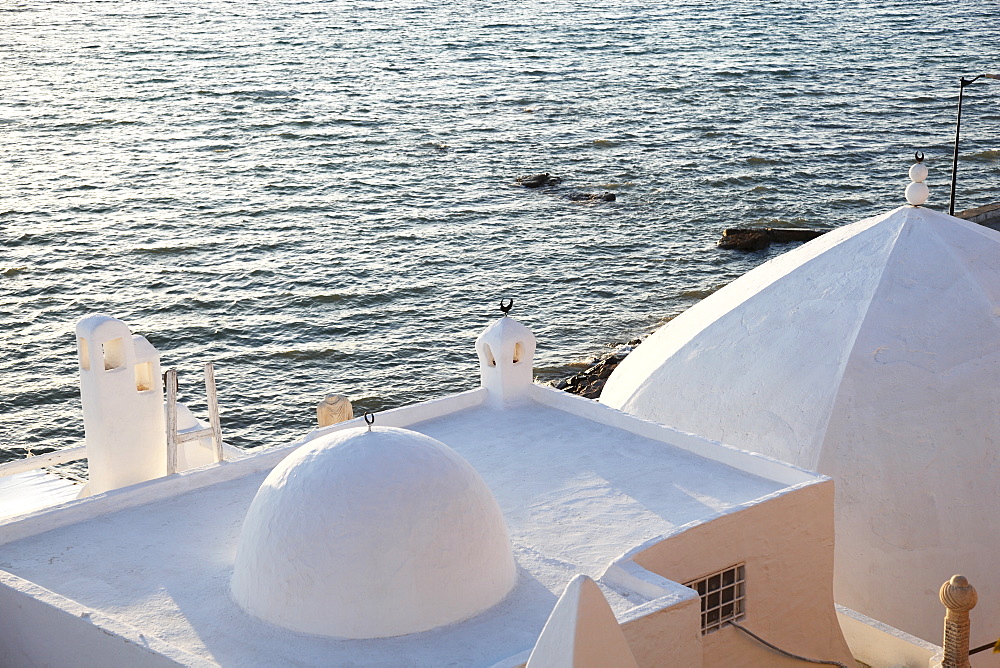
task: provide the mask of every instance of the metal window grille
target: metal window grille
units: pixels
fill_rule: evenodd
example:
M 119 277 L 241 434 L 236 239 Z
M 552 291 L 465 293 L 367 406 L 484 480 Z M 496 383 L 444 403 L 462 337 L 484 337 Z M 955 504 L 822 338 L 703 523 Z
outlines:
M 740 564 L 684 584 L 697 591 L 701 601 L 701 617 L 702 635 L 716 631 L 729 621 L 739 621 L 745 618 L 745 564 Z

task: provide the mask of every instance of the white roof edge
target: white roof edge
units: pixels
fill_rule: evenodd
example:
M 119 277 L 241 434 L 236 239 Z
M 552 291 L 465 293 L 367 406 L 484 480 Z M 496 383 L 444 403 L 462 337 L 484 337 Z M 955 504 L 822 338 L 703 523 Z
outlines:
M 696 591 L 679 583 L 667 580 L 677 591 L 673 591 L 663 596 L 625 611 L 622 615 L 618 617 L 619 624 L 624 624 L 647 616 L 659 611 L 701 598 Z
M 838 615 L 848 618 L 894 638 L 923 649 L 928 652 L 936 653 L 941 651 L 942 647 L 917 637 L 842 605 L 835 603 L 835 609 Z
M 209 465 L 56 505 L 13 518 L 0 524 L 0 545 L 8 543 L 104 515 L 162 500 L 212 485 L 252 475 L 272 468 L 292 451 L 295 447 L 287 446 L 257 453 L 256 455 Z
M 666 607 L 696 597 L 697 593 L 692 589 L 648 570 L 630 558 L 620 558 L 613 561 L 598 579 L 604 584 L 616 590 L 637 594 L 647 599 L 647 602 L 629 609 L 625 614 L 625 618 L 630 619 L 639 617 L 646 613 L 635 614 L 636 610 L 654 602 L 658 602 L 657 607 Z M 664 602 L 664 598 L 670 599 Z
M 761 504 L 769 500 L 792 493 L 815 484 L 820 484 L 824 483 L 833 484 L 833 480 L 822 475 L 820 480 L 802 482 L 722 510 L 673 528 L 668 532 L 652 537 L 641 544 L 632 548 L 615 559 L 609 564 L 608 568 L 634 559 L 637 555 L 662 542 L 696 527 L 706 524 L 722 517 L 742 511 Z
M 92 610 L 77 602 L 9 572 L 0 569 L 0 587 L 9 590 L 15 594 L 43 603 L 70 617 L 87 620 L 106 634 L 140 650 L 146 650 L 152 655 L 163 657 L 180 665 L 199 668 L 219 665 L 213 662 L 191 654 L 177 647 L 161 637 L 140 630 L 117 618 L 98 611 Z
M 525 665 L 530 656 L 532 649 L 530 648 L 491 665 L 489 668 L 519 668 Z
M 833 480 L 825 476 L 817 476 L 817 480 L 805 481 L 714 513 L 708 516 L 674 527 L 670 531 L 651 538 L 636 546 L 611 561 L 599 579 L 602 583 L 639 594 L 654 601 L 664 596 L 677 594 L 679 586 L 680 590 L 695 591 L 680 584 L 652 572 L 635 562 L 636 556 L 669 539 L 722 517 L 736 513 L 761 504 L 771 499 L 793 493 L 801 489 L 820 483 L 833 484 Z
M 831 249 L 849 240 L 860 231 L 854 229 L 864 225 L 866 230 L 911 206 L 905 205 L 891 211 L 866 218 L 849 225 L 838 227 L 789 251 L 776 256 L 722 287 L 708 298 L 700 300 L 680 313 L 668 323 L 659 326 L 638 348 L 625 358 L 608 379 L 600 400 L 605 405 L 627 406 L 643 388 L 642 384 L 628 389 L 630 383 L 623 379 L 633 374 L 633 367 L 640 364 L 658 366 L 663 359 L 702 336 L 708 326 L 793 273 L 798 267 L 813 261 Z M 661 347 L 661 338 L 672 342 L 673 348 L 666 354 Z
M 53 506 L 0 522 L 0 545 L 15 541 L 96 517 L 143 505 L 271 469 L 298 447 L 318 437 L 334 432 L 364 425 L 363 417 L 309 432 L 306 436 L 288 445 L 254 452 L 244 458 L 211 465 Z M 662 442 L 756 476 L 791 486 L 822 482 L 826 477 L 759 454 L 746 451 L 673 428 L 637 418 L 592 400 L 536 384 L 529 386 L 528 397 L 535 402 L 578 417 L 624 430 L 643 437 Z M 487 389 L 480 388 L 378 413 L 377 422 L 380 426 L 405 427 L 483 404 L 487 397 Z
M 671 427 L 639 418 L 601 403 L 546 386 L 533 384 L 529 391 L 530 398 L 539 403 L 589 420 L 621 429 L 640 436 L 665 443 L 753 475 L 791 486 L 821 482 L 830 479 L 825 476 L 781 461 L 767 456 L 745 450 Z

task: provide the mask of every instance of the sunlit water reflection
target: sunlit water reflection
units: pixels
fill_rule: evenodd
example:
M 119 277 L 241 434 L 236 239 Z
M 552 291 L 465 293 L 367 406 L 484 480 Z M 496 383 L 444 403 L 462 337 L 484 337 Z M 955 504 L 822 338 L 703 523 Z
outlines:
M 453 3 L 383 2 L 75 2 L 39 0 L 1 6 L 0 129 L 4 170 L 0 185 L 0 436 L 5 457 L 77 444 L 83 439 L 72 328 L 81 316 L 98 310 L 118 316 L 160 348 L 165 366 L 177 366 L 195 412 L 204 414 L 197 362 L 215 359 L 228 440 L 244 447 L 287 443 L 312 425 L 315 404 L 329 391 L 348 394 L 360 410 L 378 410 L 476 386 L 473 338 L 498 312 L 500 297 L 516 299 L 515 313 L 538 337 L 537 373 L 548 379 L 615 342 L 639 335 L 784 248 L 742 256 L 713 248 L 722 228 L 732 225 L 836 226 L 899 206 L 914 150 L 928 154 L 933 207 L 945 209 L 958 77 L 995 67 L 994 2 L 689 2 L 551 1 Z M 959 208 L 991 202 L 1000 162 L 994 141 L 1000 85 L 967 89 Z M 514 177 L 542 170 L 566 179 L 552 192 L 531 191 L 515 186 Z M 615 203 L 571 203 L 570 192 L 616 192 Z

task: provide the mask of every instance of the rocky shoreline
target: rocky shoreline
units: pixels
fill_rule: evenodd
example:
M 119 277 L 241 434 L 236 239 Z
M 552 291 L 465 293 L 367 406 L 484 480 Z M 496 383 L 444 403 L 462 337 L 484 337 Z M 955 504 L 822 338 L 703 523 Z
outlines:
M 594 358 L 583 371 L 552 383 L 554 388 L 592 399 L 598 399 L 608 378 L 621 361 L 641 343 L 643 339 L 633 339 L 610 353 Z

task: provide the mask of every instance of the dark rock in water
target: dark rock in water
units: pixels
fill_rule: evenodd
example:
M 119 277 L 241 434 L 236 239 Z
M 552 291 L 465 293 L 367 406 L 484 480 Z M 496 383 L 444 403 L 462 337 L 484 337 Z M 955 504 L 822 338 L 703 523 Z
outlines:
M 527 176 L 521 176 L 516 179 L 517 183 L 528 188 L 537 188 L 545 186 L 553 186 L 562 182 L 561 177 L 554 177 L 547 173 L 543 173 Z
M 616 201 L 616 194 L 609 192 L 604 192 L 603 194 L 589 193 L 574 193 L 568 196 L 571 201 L 585 201 L 589 202 L 602 201 Z
M 642 339 L 634 339 L 614 352 L 595 359 L 588 367 L 579 373 L 554 383 L 553 388 L 580 395 L 586 398 L 598 399 L 607 380 L 620 362 L 640 343 Z
M 831 230 L 826 229 L 790 228 L 767 228 L 766 231 L 772 242 L 777 243 L 802 242 L 809 241 L 818 237 Z
M 771 239 L 766 230 L 747 230 L 733 231 L 727 230 L 717 244 L 720 249 L 733 249 L 747 251 L 756 251 L 765 249 L 769 247 L 771 243 Z
M 826 233 L 830 229 L 794 228 L 726 228 L 718 244 L 718 248 L 754 251 L 766 248 L 772 243 L 806 242 L 816 238 Z

